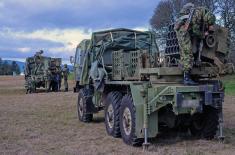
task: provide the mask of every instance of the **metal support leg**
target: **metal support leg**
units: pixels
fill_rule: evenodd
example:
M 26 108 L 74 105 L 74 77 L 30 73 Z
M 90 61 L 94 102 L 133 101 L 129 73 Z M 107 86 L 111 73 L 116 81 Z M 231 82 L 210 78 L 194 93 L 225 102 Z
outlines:
M 148 129 L 146 128 L 144 128 L 144 137 L 143 150 L 145 151 L 149 148 L 147 147 L 151 144 L 148 142 Z
M 145 151 L 147 150 L 149 145 L 151 144 L 149 143 L 148 142 L 148 84 L 145 84 L 144 86 L 144 90 L 142 92 L 142 96 L 143 96 L 145 100 L 144 107 L 144 127 L 143 125 L 144 131 L 144 137 L 143 150 Z
M 219 114 L 219 136 L 218 137 L 221 142 L 223 142 L 225 137 L 224 138 L 223 131 L 223 112 L 222 107 Z

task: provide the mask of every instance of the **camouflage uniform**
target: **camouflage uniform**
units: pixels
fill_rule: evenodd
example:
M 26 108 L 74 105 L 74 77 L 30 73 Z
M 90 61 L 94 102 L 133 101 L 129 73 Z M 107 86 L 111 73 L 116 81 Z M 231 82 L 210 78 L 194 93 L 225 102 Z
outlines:
M 54 91 L 58 91 L 58 85 L 57 74 L 57 70 L 56 66 L 55 61 L 51 61 L 51 63 L 49 69 L 49 76 L 50 74 L 49 78 L 49 82 L 48 80 L 49 84 L 49 89 L 47 90 L 52 91 L 50 90 Z
M 58 74 L 57 72 L 58 76 L 58 89 L 60 92 L 61 86 L 62 77 L 62 73 L 61 69 L 58 69 Z
M 65 64 L 63 69 L 62 70 L 64 81 L 64 85 L 65 91 L 68 91 L 68 80 L 67 82 L 68 79 L 69 69 L 67 68 L 67 64 Z
M 46 84 L 47 84 L 46 88 L 47 86 L 47 92 L 50 92 L 51 91 L 51 87 L 52 75 L 51 70 L 47 70 L 47 75 L 48 75 L 47 79 L 48 77 Z
M 181 55 L 181 63 L 184 72 L 189 72 L 192 68 L 194 60 L 192 49 L 192 43 L 191 41 L 192 37 L 196 37 L 199 39 L 203 39 L 206 31 L 208 27 L 215 24 L 215 17 L 209 10 L 204 7 L 200 7 L 194 8 L 194 5 L 190 3 L 187 3 L 180 12 L 180 16 L 177 20 L 175 25 L 175 29 L 179 43 Z M 186 23 L 190 16 L 190 13 L 192 17 L 188 28 L 187 30 L 186 28 Z
M 36 52 L 34 56 L 37 57 L 37 56 L 41 56 L 42 55 L 44 51 L 43 50 L 39 50 L 41 51 Z

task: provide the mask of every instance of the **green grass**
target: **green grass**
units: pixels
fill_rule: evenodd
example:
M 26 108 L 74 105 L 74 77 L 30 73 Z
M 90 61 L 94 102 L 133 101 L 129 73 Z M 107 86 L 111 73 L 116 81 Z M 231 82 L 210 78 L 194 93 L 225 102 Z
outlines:
M 224 82 L 225 90 L 226 95 L 231 95 L 235 96 L 235 74 L 231 75 L 228 75 L 222 78 L 223 84 Z
M 68 75 L 68 80 L 74 80 L 74 72 L 70 72 L 69 77 Z

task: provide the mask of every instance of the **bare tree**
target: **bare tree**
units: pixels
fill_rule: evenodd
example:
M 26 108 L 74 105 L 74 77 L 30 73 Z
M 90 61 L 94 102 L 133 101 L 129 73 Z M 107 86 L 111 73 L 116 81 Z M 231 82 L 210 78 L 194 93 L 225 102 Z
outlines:
M 218 4 L 219 4 L 220 8 L 219 6 L 218 12 L 220 16 L 220 24 L 227 28 L 228 28 L 229 32 L 230 48 L 230 53 L 229 57 L 233 60 L 235 59 L 235 0 L 219 0 Z
M 219 1 L 223 1 L 225 0 L 161 0 L 158 4 L 154 11 L 154 13 L 150 20 L 150 25 L 151 23 L 152 28 L 157 29 L 161 29 L 161 28 L 166 26 L 173 22 L 174 22 L 183 6 L 184 5 L 189 2 L 190 2 L 196 5 L 197 6 L 205 6 L 211 11 L 214 13 L 216 13 L 218 9 L 218 7 Z M 229 1 L 235 1 L 235 0 L 226 0 Z
M 173 23 L 174 19 L 174 11 L 172 3 L 170 0 L 164 0 L 160 1 L 156 8 L 155 7 L 154 13 L 151 19 L 150 18 L 150 23 L 152 28 L 156 34 L 156 39 L 159 45 L 159 49 L 162 50 L 165 48 L 166 39 L 167 33 L 167 29 L 169 24 Z
M 191 0 L 192 3 L 193 3 L 197 6 L 203 6 L 209 9 L 211 12 L 216 13 L 218 9 L 218 1 L 220 0 Z M 191 1 L 189 0 L 187 0 L 189 1 Z
M 156 8 L 155 7 L 154 13 L 151 19 L 150 18 L 150 23 L 153 28 L 156 29 L 160 29 L 168 25 L 173 22 L 174 18 L 173 20 L 173 8 L 172 4 L 170 0 L 165 0 L 167 1 L 160 1 Z

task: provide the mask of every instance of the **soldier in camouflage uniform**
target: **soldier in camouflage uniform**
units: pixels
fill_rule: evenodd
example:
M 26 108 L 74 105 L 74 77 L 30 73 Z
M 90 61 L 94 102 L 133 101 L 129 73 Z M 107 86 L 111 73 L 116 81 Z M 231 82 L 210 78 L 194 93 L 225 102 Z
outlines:
M 61 89 L 62 76 L 62 72 L 61 69 L 58 69 L 58 91 L 62 90 Z
M 49 68 L 49 82 L 48 80 L 49 84 L 49 88 L 48 91 L 52 91 L 51 90 L 56 92 L 57 90 L 58 92 L 58 87 L 57 74 L 57 70 L 56 65 L 54 60 L 52 60 Z
M 66 63 L 65 65 L 64 63 L 64 68 L 62 70 L 64 81 L 64 86 L 66 93 L 68 90 L 68 80 L 67 82 L 68 78 L 69 70 Z
M 39 50 L 41 51 L 36 52 L 34 56 L 37 57 L 41 57 L 42 53 L 43 55 L 43 50 Z
M 48 92 L 52 91 L 53 77 L 53 76 L 50 66 L 48 71 L 47 69 L 48 78 L 47 81 L 47 92 Z
M 198 39 L 199 41 L 204 39 L 207 34 L 208 36 L 208 31 L 212 30 L 215 23 L 216 18 L 215 17 L 207 8 L 203 7 L 194 7 L 194 4 L 190 3 L 186 3 L 180 12 L 179 18 L 176 20 L 175 29 L 179 43 L 180 49 L 181 60 L 181 64 L 183 68 L 184 74 L 184 84 L 195 84 L 195 82 L 191 79 L 190 74 L 190 72 L 193 66 L 194 58 L 192 48 L 192 39 L 193 37 Z

